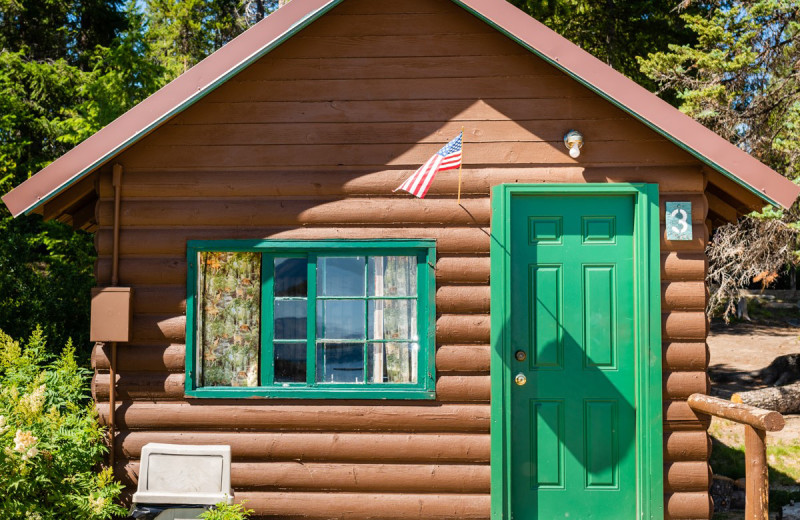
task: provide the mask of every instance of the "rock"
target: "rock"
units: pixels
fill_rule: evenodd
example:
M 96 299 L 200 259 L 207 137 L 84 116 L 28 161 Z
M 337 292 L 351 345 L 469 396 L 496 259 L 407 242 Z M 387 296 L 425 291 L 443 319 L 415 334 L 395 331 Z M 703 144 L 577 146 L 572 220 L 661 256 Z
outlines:
M 781 516 L 782 520 L 800 520 L 800 504 L 796 504 L 792 501 L 789 505 L 785 505 L 782 509 Z
M 735 485 L 733 479 L 724 476 L 714 475 L 712 480 L 711 491 L 715 512 L 723 512 L 731 510 L 731 503 Z

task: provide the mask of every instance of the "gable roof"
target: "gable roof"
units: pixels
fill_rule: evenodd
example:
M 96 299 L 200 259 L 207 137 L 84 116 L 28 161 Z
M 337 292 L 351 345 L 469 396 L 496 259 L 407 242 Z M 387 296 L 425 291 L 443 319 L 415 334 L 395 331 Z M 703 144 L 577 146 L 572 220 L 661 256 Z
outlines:
M 800 187 L 721 137 L 504 0 L 451 0 L 513 39 L 541 58 L 660 134 L 704 163 L 771 204 L 790 207 L 800 193 Z M 32 211 L 79 181 L 254 62 L 344 0 L 293 0 L 236 38 L 93 135 L 8 193 L 2 199 L 14 216 Z

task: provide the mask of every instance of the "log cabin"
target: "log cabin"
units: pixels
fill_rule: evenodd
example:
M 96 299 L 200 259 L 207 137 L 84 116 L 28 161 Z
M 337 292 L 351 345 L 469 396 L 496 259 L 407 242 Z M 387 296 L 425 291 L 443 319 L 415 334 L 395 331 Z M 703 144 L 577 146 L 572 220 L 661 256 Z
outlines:
M 13 215 L 33 212 L 94 233 L 97 256 L 92 316 L 94 396 L 100 420 L 114 432 L 111 461 L 119 478 L 135 488 L 142 446 L 149 442 L 231 445 L 234 494 L 261 518 L 356 519 L 707 519 L 711 518 L 708 417 L 695 414 L 685 402 L 691 393 L 707 393 L 706 244 L 714 228 L 767 204 L 789 207 L 799 187 L 502 0 L 293 0 L 3 197 Z M 441 171 L 423 200 L 393 190 L 463 128 L 463 170 Z M 573 152 L 563 144 L 570 129 L 578 131 L 582 146 Z

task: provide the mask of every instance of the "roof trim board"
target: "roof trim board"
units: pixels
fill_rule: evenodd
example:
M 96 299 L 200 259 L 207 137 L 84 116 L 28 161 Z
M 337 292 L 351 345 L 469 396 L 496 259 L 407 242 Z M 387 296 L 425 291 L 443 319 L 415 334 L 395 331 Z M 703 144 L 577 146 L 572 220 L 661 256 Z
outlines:
M 673 143 L 770 204 L 789 207 L 800 194 L 800 188 L 756 159 L 556 33 L 504 0 L 451 0 L 608 101 L 629 114 Z M 294 0 L 267 17 L 149 97 L 4 196 L 3 200 L 14 215 L 31 212 L 138 141 L 172 117 L 192 105 L 246 67 L 265 55 L 344 0 Z

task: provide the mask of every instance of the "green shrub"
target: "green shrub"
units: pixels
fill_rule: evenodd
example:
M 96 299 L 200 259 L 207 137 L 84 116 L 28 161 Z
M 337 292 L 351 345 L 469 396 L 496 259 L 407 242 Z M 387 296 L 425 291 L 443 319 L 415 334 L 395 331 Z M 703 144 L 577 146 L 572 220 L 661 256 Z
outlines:
M 0 330 L 0 519 L 44 520 L 68 518 L 103 519 L 125 515 L 127 511 L 114 503 L 121 491 L 121 485 L 114 481 L 110 468 L 100 469 L 103 454 L 107 451 L 103 431 L 98 424 L 87 394 L 90 373 L 76 364 L 73 345 L 68 344 L 57 359 L 47 354 L 45 340 L 41 330 L 37 328 L 24 347 Z
M 214 508 L 201 514 L 199 518 L 203 520 L 247 520 L 254 511 L 245 509 L 243 504 L 237 504 L 229 505 L 223 501 L 214 506 Z

